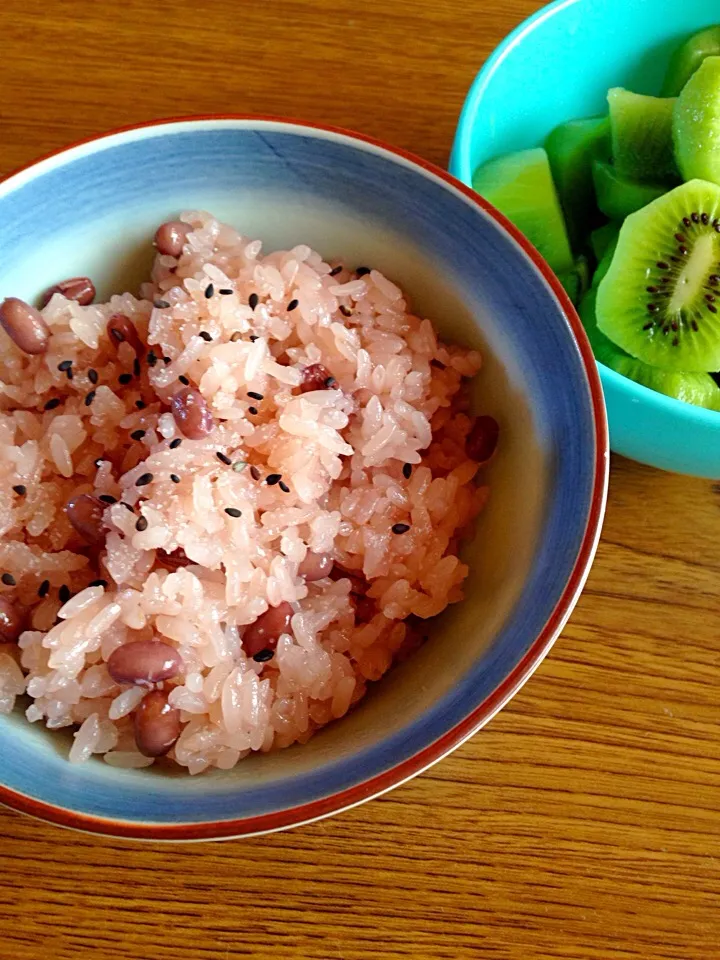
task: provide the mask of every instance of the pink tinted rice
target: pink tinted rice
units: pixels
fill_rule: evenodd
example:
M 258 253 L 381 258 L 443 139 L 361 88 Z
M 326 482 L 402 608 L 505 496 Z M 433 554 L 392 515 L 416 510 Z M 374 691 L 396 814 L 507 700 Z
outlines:
M 177 648 L 185 665 L 183 675 L 161 684 L 184 724 L 169 757 L 195 774 L 211 767 L 229 769 L 251 752 L 287 747 L 344 715 L 387 670 L 421 641 L 424 621 L 460 599 L 467 568 L 457 556 L 458 541 L 485 502 L 487 490 L 473 481 L 479 465 L 467 457 L 464 443 L 473 422 L 467 411 L 467 380 L 481 368 L 478 353 L 439 342 L 430 320 L 415 316 L 399 287 L 375 270 L 359 277 L 345 266 L 337 273 L 306 245 L 262 256 L 261 247 L 202 211 L 181 216 L 192 227 L 179 260 L 159 253 L 139 299 L 127 293 L 83 307 L 57 293 L 41 312 L 52 333 L 46 355 L 26 356 L 0 329 L 0 571 L 13 575 L 15 586 L 0 585 L 1 594 L 25 609 L 27 627 L 16 644 L 0 644 L 0 713 L 10 713 L 19 694 L 28 693 L 27 720 L 76 730 L 69 758 L 77 763 L 99 753 L 111 765 L 132 768 L 153 764 L 135 745 L 132 717 L 148 689 L 114 682 L 105 663 L 120 644 L 156 636 Z M 218 424 L 209 438 L 168 446 L 179 434 L 168 404 L 183 375 L 200 389 Z M 63 506 L 80 493 L 111 495 L 135 509 L 112 503 L 105 511 L 106 543 L 99 555 L 88 549 L 67 520 Z M 257 662 L 243 651 L 243 630 L 268 609 L 285 601 L 292 605 L 291 631 L 280 637 L 272 660 Z M 114 313 L 126 314 L 159 361 L 151 367 L 143 356 L 140 376 L 121 386 L 117 377 L 132 371 L 135 355 L 128 343 L 111 344 L 105 326 Z M 307 583 L 297 572 L 308 551 L 333 555 L 334 576 Z M 304 367 L 320 363 L 330 371 L 340 387 L 299 393 Z M 191 563 L 173 570 L 158 562 L 158 549 L 170 554 L 181 549 Z M 263 481 L 270 473 L 281 474 L 289 492 Z M 72 359 L 72 381 L 57 365 Z M 57 591 L 65 584 L 72 597 L 63 605 Z M 51 582 L 47 597 L 37 596 L 43 580 Z M 355 616 L 358 601 L 365 590 L 364 614 Z M 153 475 L 149 485 L 135 486 L 145 472 Z M 50 398 L 61 398 L 60 406 L 44 411 Z M 397 523 L 410 525 L 404 534 L 391 532 Z M 135 530 L 139 515 L 147 519 L 146 529 Z M 87 376 L 91 368 L 98 372 L 97 386 Z M 101 577 L 109 586 L 88 586 Z

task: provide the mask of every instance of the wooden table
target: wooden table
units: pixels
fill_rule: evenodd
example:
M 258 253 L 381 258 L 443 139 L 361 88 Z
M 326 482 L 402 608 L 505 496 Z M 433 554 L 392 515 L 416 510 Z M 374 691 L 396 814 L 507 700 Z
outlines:
M 75 834 L 0 809 L 0 958 L 7 960 L 230 960 L 241 957 L 361 960 L 399 958 L 517 960 L 640 958 L 644 960 L 715 960 L 720 954 L 720 485 L 659 473 L 619 459 L 613 464 L 607 521 L 593 572 L 572 620 L 537 675 L 489 727 L 434 769 L 385 797 L 325 822 L 284 834 L 223 844 L 139 845 Z M 478 67 L 507 31 L 539 5 L 535 0 L 392 0 L 367 2 L 292 0 L 97 3 L 90 0 L 3 0 L 0 17 L 0 174 L 76 139 L 113 127 L 167 115 L 235 111 L 291 115 L 356 128 L 445 164 L 463 97 Z

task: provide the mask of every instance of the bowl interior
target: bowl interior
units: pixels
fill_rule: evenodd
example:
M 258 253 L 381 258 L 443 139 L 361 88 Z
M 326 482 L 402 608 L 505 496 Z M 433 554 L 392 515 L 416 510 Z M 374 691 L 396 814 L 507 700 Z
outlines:
M 550 130 L 563 121 L 605 113 L 607 89 L 623 85 L 637 92 L 657 95 L 671 53 L 689 34 L 719 20 L 718 7 L 712 0 L 652 0 L 557 0 L 523 23 L 500 45 L 482 68 L 468 95 L 458 127 L 450 169 L 461 180 L 470 185 L 475 167 L 498 154 L 541 144 Z M 599 364 L 608 410 L 613 450 L 660 468 L 712 477 L 720 476 L 720 418 L 718 414 L 664 396 L 630 380 Z
M 0 184 L 0 294 L 32 298 L 63 275 L 90 274 L 98 281 L 100 295 L 136 286 L 151 261 L 149 239 L 157 223 L 187 208 L 205 208 L 274 248 L 307 242 L 325 254 L 378 267 L 408 290 L 417 311 L 431 317 L 446 337 L 482 348 L 487 362 L 477 381 L 475 404 L 501 421 L 502 448 L 486 478 L 492 487 L 490 502 L 466 555 L 472 570 L 465 603 L 455 606 L 432 627 L 430 642 L 382 681 L 352 715 L 322 731 L 305 746 L 245 760 L 234 771 L 192 778 L 165 771 L 118 771 L 97 760 L 75 767 L 66 763 L 67 739 L 27 724 L 21 712 L 0 722 L 4 785 L 37 800 L 86 815 L 136 823 L 205 823 L 260 816 L 322 800 L 386 772 L 443 737 L 494 692 L 525 657 L 564 594 L 585 538 L 598 472 L 593 399 L 586 369 L 564 313 L 545 280 L 515 240 L 470 199 L 435 175 L 381 148 L 340 134 L 272 122 L 211 120 L 178 123 L 131 131 L 75 148 Z

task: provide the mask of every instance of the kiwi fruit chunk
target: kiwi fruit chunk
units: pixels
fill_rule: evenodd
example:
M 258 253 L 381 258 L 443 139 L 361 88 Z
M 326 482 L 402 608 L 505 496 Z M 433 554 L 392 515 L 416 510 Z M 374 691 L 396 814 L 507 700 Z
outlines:
M 579 313 L 593 350 L 596 360 L 618 373 L 644 386 L 678 400 L 720 412 L 720 388 L 710 374 L 703 373 L 673 372 L 656 368 L 632 357 L 616 345 L 598 329 L 596 321 L 596 303 L 597 291 L 594 287 L 584 297 L 579 308 Z
M 590 283 L 590 267 L 587 258 L 583 254 L 576 258 L 575 264 L 572 270 L 558 275 L 558 278 L 565 289 L 574 305 L 577 306 L 589 287 Z
M 705 59 L 688 81 L 677 100 L 674 116 L 673 131 L 676 155 L 681 172 L 686 180 L 697 178 L 720 184 L 720 56 Z
M 539 147 L 500 156 L 480 166 L 473 175 L 473 188 L 511 220 L 537 249 L 557 275 L 572 271 L 574 264 L 562 211 L 552 177 L 546 151 Z
M 655 182 L 664 181 L 677 183 L 680 179 L 673 148 L 673 114 L 675 99 L 640 95 L 619 87 L 610 89 L 607 96 L 609 107 L 612 155 L 618 174 L 631 180 Z
M 596 209 L 592 175 L 592 163 L 596 158 L 606 160 L 610 158 L 610 122 L 608 117 L 573 120 L 559 125 L 547 137 L 544 144 L 548 157 L 553 178 L 564 214 L 572 247 L 576 250 L 580 247 L 589 222 L 596 216 Z
M 596 160 L 593 164 L 592 174 L 597 198 L 597 205 L 602 212 L 611 219 L 620 220 L 656 199 L 667 191 L 667 187 L 661 184 L 653 184 L 634 181 L 621 176 L 611 164 Z
M 720 370 L 720 186 L 705 181 L 693 180 L 670 191 L 626 218 L 620 230 L 617 246 L 608 270 L 598 285 L 597 320 L 599 329 L 633 357 L 659 368 L 678 371 L 707 372 Z
M 617 245 L 619 233 L 619 225 L 616 225 L 616 232 L 614 236 L 610 238 L 600 259 L 592 279 L 592 288 L 597 288 L 609 269 L 613 259 Z
M 694 34 L 690 37 L 675 51 L 669 63 L 661 92 L 662 97 L 677 97 L 687 82 L 707 57 L 720 55 L 720 25 L 713 25 Z
M 607 249 L 611 246 L 614 250 L 619 232 L 620 224 L 611 221 L 592 231 L 590 235 L 590 246 L 597 261 L 601 260 Z

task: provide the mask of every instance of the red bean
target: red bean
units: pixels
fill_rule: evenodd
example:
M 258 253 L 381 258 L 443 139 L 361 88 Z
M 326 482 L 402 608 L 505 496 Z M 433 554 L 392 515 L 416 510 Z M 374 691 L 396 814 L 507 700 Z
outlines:
M 47 351 L 50 335 L 50 331 L 45 321 L 39 311 L 24 301 L 14 297 L 8 297 L 0 305 L 0 325 L 19 348 L 24 352 L 31 355 L 41 354 Z
M 157 757 L 165 755 L 173 747 L 181 732 L 180 710 L 170 707 L 165 693 L 161 691 L 152 691 L 144 697 L 134 714 L 134 729 L 135 741 L 139 751 L 147 757 Z
M 66 504 L 65 511 L 69 521 L 73 527 L 90 545 L 102 545 L 105 541 L 105 532 L 103 528 L 103 515 L 108 506 L 98 498 L 89 494 L 82 494 L 73 498 Z
M 322 364 L 316 363 L 310 365 L 303 370 L 303 379 L 299 390 L 302 393 L 332 388 L 340 389 L 336 380 Z
M 7 643 L 15 642 L 22 631 L 23 625 L 23 615 L 16 605 L 7 596 L 0 596 L 0 641 Z
M 318 554 L 309 551 L 304 559 L 299 566 L 298 574 L 311 582 L 329 576 L 334 564 L 333 558 L 328 554 Z
M 107 332 L 112 344 L 117 351 L 120 343 L 127 342 L 135 352 L 137 357 L 145 356 L 145 349 L 136 329 L 132 321 L 126 316 L 122 314 L 114 314 L 109 319 L 107 325 Z
M 293 610 L 289 602 L 282 602 L 278 607 L 270 608 L 255 621 L 246 628 L 242 642 L 247 656 L 253 657 L 264 649 L 274 650 L 281 634 L 289 632 Z
M 184 549 L 178 548 L 170 554 L 160 548 L 156 549 L 156 559 L 159 563 L 168 568 L 173 570 L 178 568 L 188 566 L 194 562 L 185 555 Z
M 124 684 L 128 683 L 148 687 L 155 683 L 173 678 L 182 671 L 184 664 L 181 656 L 175 648 L 161 640 L 154 639 L 133 641 L 116 648 L 107 661 L 107 669 L 113 679 L 118 683 Z
M 215 421 L 202 394 L 194 388 L 186 387 L 170 397 L 170 405 L 176 425 L 186 438 L 195 440 L 202 439 L 212 433 L 215 427 Z
M 192 230 L 191 226 L 181 221 L 169 221 L 162 224 L 155 233 L 154 242 L 159 253 L 177 258 L 181 256 L 186 239 L 188 235 Z
M 366 623 L 371 621 L 377 612 L 377 605 L 375 600 L 369 597 L 355 594 L 351 594 L 355 607 L 355 618 L 357 623 Z
M 67 300 L 72 300 L 83 306 L 91 304 L 95 298 L 96 290 L 92 281 L 87 277 L 74 277 L 60 282 L 46 290 L 41 299 L 41 306 L 45 307 L 55 293 L 61 293 Z
M 466 451 L 469 458 L 480 463 L 485 463 L 492 457 L 497 446 L 499 434 L 499 425 L 493 417 L 485 415 L 477 417 L 466 440 Z

